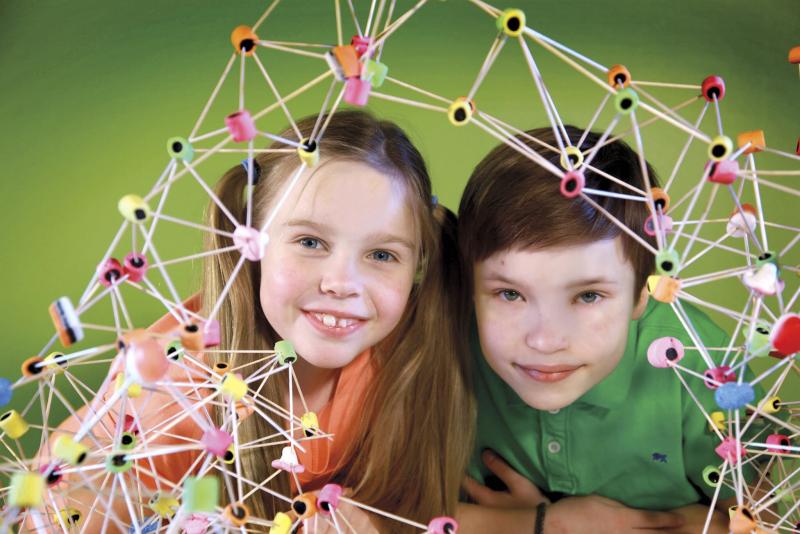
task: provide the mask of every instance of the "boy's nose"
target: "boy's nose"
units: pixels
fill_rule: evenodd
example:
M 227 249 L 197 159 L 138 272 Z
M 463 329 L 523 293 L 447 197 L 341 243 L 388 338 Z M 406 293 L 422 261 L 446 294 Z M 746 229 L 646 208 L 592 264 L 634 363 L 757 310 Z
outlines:
M 334 256 L 324 265 L 320 280 L 320 291 L 324 294 L 337 298 L 345 298 L 360 295 L 362 288 L 362 282 L 354 259 L 342 256 L 338 257 Z
M 552 354 L 568 348 L 568 337 L 567 332 L 569 326 L 566 321 L 562 320 L 557 317 L 552 313 L 546 312 L 531 319 L 531 322 L 525 338 L 526 345 L 537 352 L 543 354 Z

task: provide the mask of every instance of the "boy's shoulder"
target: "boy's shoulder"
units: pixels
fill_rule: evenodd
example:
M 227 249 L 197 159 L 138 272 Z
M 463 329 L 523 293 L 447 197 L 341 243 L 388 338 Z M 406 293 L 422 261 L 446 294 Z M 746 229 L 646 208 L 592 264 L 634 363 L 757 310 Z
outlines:
M 729 335 L 703 311 L 692 304 L 684 302 L 670 305 L 651 298 L 643 315 L 633 323 L 632 328 L 636 328 L 637 352 L 646 352 L 651 342 L 662 337 L 672 337 L 678 339 L 685 347 L 696 347 L 698 343 L 705 347 L 718 348 L 728 343 Z

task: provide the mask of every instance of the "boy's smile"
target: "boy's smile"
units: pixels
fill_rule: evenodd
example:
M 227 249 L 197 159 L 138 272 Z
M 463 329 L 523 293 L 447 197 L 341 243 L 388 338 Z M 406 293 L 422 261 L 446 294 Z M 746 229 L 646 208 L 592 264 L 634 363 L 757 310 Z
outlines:
M 623 255 L 620 237 L 612 239 L 552 248 L 518 250 L 499 252 L 476 264 L 474 273 L 475 307 L 482 350 L 489 365 L 529 406 L 542 410 L 560 409 L 574 402 L 612 372 L 624 353 L 630 320 L 639 318 L 647 303 L 646 293 L 634 295 L 634 269 Z

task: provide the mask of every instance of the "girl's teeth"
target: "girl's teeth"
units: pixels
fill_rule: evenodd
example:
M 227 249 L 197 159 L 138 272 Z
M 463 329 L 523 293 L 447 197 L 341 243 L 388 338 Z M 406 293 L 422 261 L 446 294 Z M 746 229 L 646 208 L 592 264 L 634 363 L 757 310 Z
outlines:
M 322 319 L 323 324 L 328 327 L 335 327 L 337 322 L 335 317 L 331 315 L 327 314 L 323 314 Z
M 348 326 L 352 323 L 351 322 L 350 320 L 343 319 L 339 319 L 337 323 L 337 326 L 341 328 L 343 328 Z

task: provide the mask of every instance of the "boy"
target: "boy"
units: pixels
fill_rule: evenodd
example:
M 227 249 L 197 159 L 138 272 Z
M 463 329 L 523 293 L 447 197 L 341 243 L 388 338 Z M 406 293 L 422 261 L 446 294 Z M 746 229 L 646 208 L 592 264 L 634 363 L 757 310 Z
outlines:
M 688 347 L 696 346 L 670 305 L 648 297 L 646 282 L 654 267 L 653 254 L 580 197 L 570 199 L 559 193 L 559 179 L 505 143 L 495 148 L 475 169 L 463 194 L 459 214 L 459 242 L 467 288 L 474 303 L 476 324 L 471 325 L 470 342 L 474 356 L 474 378 L 478 409 L 476 446 L 470 474 L 480 483 L 488 473 L 479 455 L 488 448 L 550 496 L 597 494 L 643 510 L 669 510 L 711 499 L 715 494 L 714 469 L 723 463 L 715 449 L 721 441 L 672 369 L 659 369 L 648 363 L 647 351 L 654 339 L 674 337 Z M 619 140 L 600 148 L 590 165 L 643 191 L 646 187 L 637 154 Z M 594 201 L 648 242 L 653 243 L 643 230 L 649 214 L 647 203 L 589 194 Z M 698 309 L 683 303 L 686 314 L 706 347 L 727 347 L 728 336 Z M 547 145 L 518 138 L 558 167 L 557 144 L 550 128 L 527 132 Z M 718 411 L 713 391 L 695 376 L 686 376 L 686 383 L 707 412 Z M 585 188 L 631 194 L 627 189 L 585 168 Z M 708 369 L 698 351 L 687 349 L 681 364 L 701 374 Z M 730 487 L 721 486 L 716 506 L 720 511 L 735 503 Z M 599 136 L 590 132 L 579 149 L 585 150 L 597 144 Z M 577 145 L 583 131 L 566 127 L 573 144 Z M 648 175 L 654 187 L 655 173 L 648 165 Z M 722 353 L 710 351 L 712 359 L 719 360 Z

